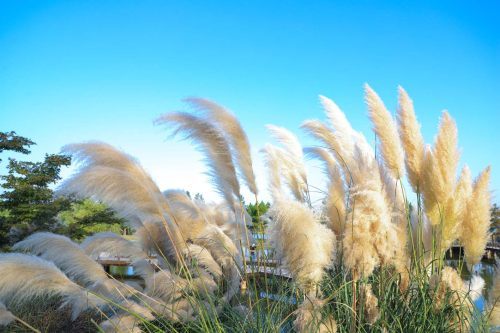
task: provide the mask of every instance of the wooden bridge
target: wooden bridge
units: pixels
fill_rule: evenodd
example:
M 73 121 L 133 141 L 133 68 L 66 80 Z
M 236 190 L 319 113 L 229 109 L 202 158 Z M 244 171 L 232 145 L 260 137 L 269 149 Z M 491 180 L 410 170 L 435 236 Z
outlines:
M 492 260 L 497 258 L 500 257 L 500 243 L 498 242 L 488 242 L 486 246 L 485 252 L 483 258 L 486 259 Z M 463 248 L 460 244 L 456 243 L 449 249 L 449 254 L 454 257 L 454 256 L 459 255 L 459 256 L 463 255 Z

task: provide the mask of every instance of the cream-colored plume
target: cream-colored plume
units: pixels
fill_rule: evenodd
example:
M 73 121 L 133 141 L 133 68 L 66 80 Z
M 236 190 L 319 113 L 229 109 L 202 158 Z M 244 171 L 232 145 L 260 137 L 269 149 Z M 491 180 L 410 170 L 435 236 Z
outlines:
M 131 333 L 138 333 L 142 332 L 139 326 L 142 322 L 154 320 L 154 316 L 148 308 L 131 301 L 125 301 L 120 304 L 121 309 L 115 314 L 107 320 L 100 323 L 100 328 L 106 333 L 122 333 L 126 332 Z
M 300 202 L 304 202 L 306 199 L 306 194 L 307 188 L 306 183 L 304 183 L 300 174 L 296 166 L 296 163 L 293 157 L 283 149 L 267 143 L 263 151 L 265 155 L 265 159 L 269 172 L 269 185 L 272 196 L 275 201 L 283 196 L 281 181 L 282 177 L 295 199 Z
M 9 325 L 12 321 L 13 322 L 16 318 L 6 307 L 1 301 L 0 303 L 0 327 Z
M 349 174 L 348 167 L 351 163 L 352 156 L 346 154 L 340 144 L 338 137 L 334 134 L 332 129 L 325 124 L 320 121 L 316 120 L 307 120 L 302 123 L 301 128 L 305 130 L 309 134 L 316 139 L 323 143 L 325 147 L 335 154 L 335 157 L 339 164 L 345 174 Z
M 282 188 L 280 170 L 280 159 L 276 151 L 276 147 L 270 144 L 266 144 L 264 148 L 260 151 L 264 154 L 264 159 L 266 166 L 268 170 L 268 184 L 271 195 L 274 201 L 279 200 L 282 193 Z
M 206 111 L 210 119 L 214 121 L 222 129 L 230 144 L 235 161 L 244 180 L 249 189 L 254 195 L 258 194 L 257 186 L 253 169 L 249 142 L 246 134 L 237 118 L 233 114 L 223 107 L 211 101 L 200 98 L 190 98 L 186 100 L 197 107 Z
M 306 198 L 308 194 L 307 181 L 307 177 L 304 163 L 302 147 L 297 137 L 291 132 L 285 128 L 272 125 L 265 125 L 275 140 L 282 144 L 283 149 L 277 149 L 276 152 L 282 163 L 288 168 L 286 168 L 289 180 L 289 184 L 294 194 L 299 201 L 303 201 L 299 193 L 305 193 Z
M 29 301 L 33 298 L 39 296 L 53 296 L 57 295 L 62 297 L 63 303 L 61 307 L 68 305 L 72 307 L 72 311 L 71 320 L 76 319 L 80 313 L 86 309 L 104 305 L 103 301 L 95 296 L 87 292 L 82 288 L 70 280 L 52 263 L 35 256 L 16 253 L 10 253 L 8 254 L 0 254 L 0 290 L 0 302 L 8 306 L 12 303 L 21 304 Z
M 490 167 L 487 167 L 475 180 L 471 196 L 469 199 L 462 223 L 462 233 L 461 242 L 464 247 L 465 259 L 470 266 L 479 263 L 484 253 L 489 236 L 490 221 L 491 215 L 491 208 L 489 187 L 490 171 Z
M 324 96 L 319 95 L 320 101 L 324 108 L 327 116 L 331 124 L 335 130 L 335 136 L 339 143 L 339 154 L 344 158 L 348 159 L 353 156 L 354 148 L 354 144 L 353 137 L 354 131 L 351 125 L 347 119 L 345 115 L 337 105 L 330 99 Z M 347 164 L 350 166 L 351 159 Z
M 430 289 L 433 294 L 434 306 L 438 310 L 446 301 L 450 301 L 452 304 L 459 305 L 465 305 L 471 307 L 473 302 L 479 298 L 482 294 L 482 290 L 485 285 L 485 281 L 479 276 L 473 276 L 470 281 L 463 281 L 456 269 L 446 266 L 440 272 L 433 275 L 430 280 Z M 449 291 L 452 291 L 451 300 L 446 299 Z
M 421 192 L 422 174 L 422 170 L 424 162 L 424 154 L 425 146 L 423 137 L 421 133 L 420 127 L 415 114 L 412 100 L 410 98 L 406 92 L 402 87 L 398 87 L 399 99 L 398 118 L 399 130 L 399 134 L 405 154 L 405 164 L 409 182 L 415 192 Z
M 500 263 L 497 258 L 495 273 L 492 287 L 489 288 L 488 299 L 488 304 L 485 311 L 490 311 L 489 320 L 490 324 L 495 327 L 500 327 L 500 267 Z
M 128 257 L 132 260 L 148 259 L 148 255 L 135 243 L 124 238 L 112 232 L 101 232 L 90 236 L 86 237 L 80 245 L 80 246 L 88 256 L 94 260 L 98 259 L 103 252 L 111 256 L 117 256 Z
M 15 244 L 12 248 L 15 251 L 22 251 L 37 255 L 44 259 L 52 262 L 68 276 L 73 281 L 97 293 L 101 293 L 106 297 L 112 297 L 119 299 L 129 294 L 127 288 L 122 284 L 117 281 L 109 279 L 102 266 L 85 254 L 81 248 L 67 237 L 46 232 L 40 232 L 31 235 L 22 241 Z
M 300 304 L 295 312 L 296 318 L 293 323 L 293 326 L 296 332 L 301 333 L 315 332 L 320 333 L 335 333 L 337 330 L 337 324 L 335 320 L 331 315 L 326 318 L 324 318 L 321 312 L 321 308 L 325 305 L 325 301 L 312 296 L 310 297 L 306 297 L 302 303 Z
M 326 173 L 329 179 L 328 191 L 325 205 L 326 211 L 329 221 L 329 226 L 339 239 L 343 236 L 345 224 L 346 210 L 345 199 L 346 201 L 344 186 L 340 171 L 337 163 L 329 151 L 324 148 L 318 147 L 310 147 L 305 149 L 306 154 L 321 159 L 325 164 Z
M 438 133 L 432 152 L 426 151 L 424 162 L 424 180 L 422 189 L 426 211 L 433 225 L 440 224 L 443 219 L 445 221 L 449 217 L 445 215 L 445 207 L 455 191 L 456 181 L 456 172 L 459 159 L 457 132 L 456 124 L 447 112 L 443 112 Z
M 90 197 L 101 201 L 105 203 L 137 229 L 142 227 L 143 221 L 154 222 L 162 224 L 167 233 L 170 245 L 164 248 L 164 255 L 174 261 L 180 260 L 180 252 L 185 246 L 184 240 L 170 214 L 168 204 L 157 186 L 135 159 L 107 144 L 94 142 L 94 143 L 75 144 L 66 146 L 63 151 L 73 154 L 80 163 L 80 167 L 78 171 L 60 185 L 58 190 L 59 194 L 76 194 L 80 197 Z
M 304 205 L 296 201 L 285 200 L 275 202 L 271 208 L 271 213 L 274 218 L 274 223 L 270 228 L 269 233 L 271 241 L 276 250 L 278 257 L 282 258 L 284 265 L 288 268 L 294 279 L 305 292 L 311 292 L 323 278 L 324 269 L 330 266 L 334 257 L 335 234 L 325 226 L 319 223 L 315 218 L 311 210 Z
M 362 189 L 352 191 L 352 210 L 347 217 L 348 224 L 345 229 L 345 234 L 343 240 L 343 247 L 344 265 L 352 271 L 354 280 L 370 276 L 375 268 L 382 263 L 392 264 L 394 256 L 394 249 L 398 243 L 396 233 L 390 221 L 390 215 L 387 209 L 384 198 L 379 191 Z
M 393 118 L 386 108 L 383 102 L 373 89 L 367 84 L 365 84 L 365 99 L 369 110 L 369 114 L 374 127 L 373 129 L 380 141 L 379 145 L 385 165 L 394 179 L 401 179 L 404 175 L 404 155 L 402 145 L 398 134 L 396 125 Z
M 368 323 L 373 324 L 379 319 L 380 315 L 378 304 L 378 299 L 373 292 L 371 284 L 362 283 L 360 287 L 360 292 L 364 305 L 363 307 L 365 316 Z
M 230 207 L 234 206 L 235 200 L 239 200 L 240 194 L 240 188 L 236 174 L 235 167 L 232 159 L 230 147 L 223 134 L 212 124 L 200 117 L 184 112 L 176 112 L 163 115 L 156 120 L 154 124 L 164 125 L 173 128 L 173 135 L 180 134 L 184 134 L 184 139 L 193 141 L 198 144 L 199 149 L 205 154 L 205 161 L 210 170 L 209 174 L 217 192 L 224 198 Z

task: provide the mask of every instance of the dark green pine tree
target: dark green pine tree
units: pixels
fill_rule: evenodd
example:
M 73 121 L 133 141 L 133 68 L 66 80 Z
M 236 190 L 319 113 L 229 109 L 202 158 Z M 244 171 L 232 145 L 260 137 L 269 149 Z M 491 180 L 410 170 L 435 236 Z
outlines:
M 53 190 L 49 187 L 60 179 L 60 173 L 61 167 L 70 165 L 71 161 L 69 156 L 54 154 L 46 154 L 43 162 L 34 162 L 20 161 L 10 158 L 7 166 L 8 174 L 0 176 L 3 191 L 0 195 L 0 247 L 4 248 L 16 241 L 35 231 L 46 230 L 54 230 L 57 226 L 56 216 L 61 211 L 68 208 L 70 204 L 70 200 L 66 198 L 54 198 Z M 0 151 L 9 150 L 27 154 L 29 153 L 28 147 L 35 143 L 27 138 L 17 136 L 14 132 L 0 133 Z

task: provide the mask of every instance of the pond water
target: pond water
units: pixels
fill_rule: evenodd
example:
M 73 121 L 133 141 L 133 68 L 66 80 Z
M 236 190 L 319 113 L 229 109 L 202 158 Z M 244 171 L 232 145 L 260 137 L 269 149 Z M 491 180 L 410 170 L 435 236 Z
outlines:
M 492 259 L 483 259 L 480 263 L 476 265 L 472 268 L 473 272 L 470 272 L 467 268 L 465 264 L 461 265 L 459 259 L 450 259 L 446 260 L 446 264 L 452 267 L 459 269 L 459 266 L 463 266 L 460 273 L 464 280 L 470 280 L 473 274 L 476 274 L 482 277 L 485 282 L 485 288 L 483 289 L 482 296 L 476 300 L 475 304 L 480 311 L 484 310 L 487 302 L 491 301 L 493 285 L 496 272 L 496 262 Z

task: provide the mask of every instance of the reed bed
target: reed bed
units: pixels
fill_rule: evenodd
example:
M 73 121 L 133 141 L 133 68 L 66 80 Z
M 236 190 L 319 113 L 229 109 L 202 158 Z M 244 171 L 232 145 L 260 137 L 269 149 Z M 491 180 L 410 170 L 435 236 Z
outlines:
M 490 216 L 489 166 L 473 180 L 467 166 L 457 175 L 459 159 L 458 134 L 455 122 L 447 112 L 443 113 L 433 146 L 424 143 L 411 98 L 399 87 L 399 105 L 396 117 L 391 114 L 375 91 L 367 85 L 365 89 L 368 112 L 378 144 L 375 150 L 362 134 L 353 129 L 343 112 L 331 99 L 319 96 L 328 121 L 306 120 L 301 127 L 319 143 L 305 148 L 291 131 L 275 125 L 266 126 L 277 144 L 268 144 L 261 150 L 269 172 L 268 183 L 272 201 L 270 212 L 257 218 L 266 221 L 271 254 L 257 251 L 255 257 L 249 257 L 249 245 L 254 243 L 251 220 L 241 200 L 241 186 L 247 186 L 258 204 L 259 195 L 248 138 L 236 117 L 225 108 L 211 101 L 195 98 L 186 100 L 193 111 L 168 113 L 154 121 L 170 133 L 191 141 L 204 156 L 211 184 L 223 200 L 220 204 L 195 201 L 179 190 L 161 191 L 136 159 L 105 143 L 91 142 L 64 146 L 63 151 L 73 155 L 80 168 L 59 186 L 58 194 L 92 198 L 111 206 L 135 231 L 136 243 L 106 232 L 90 236 L 79 245 L 64 237 L 47 233 L 34 234 L 13 247 L 32 254 L 0 254 L 0 325 L 11 331 L 23 331 L 186 332 L 484 332 L 498 324 L 498 292 L 491 296 L 483 313 L 473 303 L 484 290 L 484 282 L 477 274 L 465 281 L 458 272 L 473 269 L 483 256 L 487 242 Z M 112 278 L 95 261 L 101 252 L 129 256 L 140 283 L 127 285 Z M 314 205 L 305 164 L 306 156 L 323 161 L 326 187 L 321 205 Z M 445 253 L 454 244 L 461 244 L 465 254 L 454 268 L 445 259 Z M 58 325 L 42 324 L 39 317 L 44 304 L 57 304 L 44 310 Z M 13 273 L 15 255 L 22 260 L 22 274 Z M 54 284 L 48 276 L 56 276 L 62 283 Z M 411 203 L 409 190 L 414 192 L 417 201 Z M 157 259 L 153 264 L 150 255 Z

